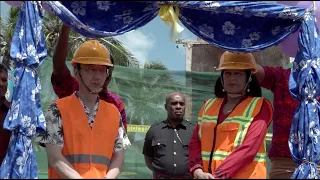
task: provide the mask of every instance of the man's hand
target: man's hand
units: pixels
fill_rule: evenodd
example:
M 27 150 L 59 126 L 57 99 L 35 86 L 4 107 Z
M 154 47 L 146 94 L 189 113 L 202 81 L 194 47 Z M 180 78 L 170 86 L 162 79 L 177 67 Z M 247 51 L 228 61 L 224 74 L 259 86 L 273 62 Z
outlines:
M 120 174 L 122 167 L 123 169 L 124 159 L 124 150 L 120 150 L 122 151 L 114 152 L 113 154 L 109 168 L 109 169 L 104 179 L 117 179 Z
M 196 169 L 193 174 L 195 179 L 215 179 L 213 175 L 212 174 L 203 172 L 203 170 L 201 169 Z
M 64 179 L 83 179 L 81 176 L 70 163 L 62 154 L 62 147 L 58 146 L 60 145 L 46 144 L 47 157 L 49 165 L 53 168 L 60 177 Z
M 152 171 L 153 171 L 152 162 L 153 160 L 154 159 L 145 155 L 144 156 L 145 162 L 148 168 Z

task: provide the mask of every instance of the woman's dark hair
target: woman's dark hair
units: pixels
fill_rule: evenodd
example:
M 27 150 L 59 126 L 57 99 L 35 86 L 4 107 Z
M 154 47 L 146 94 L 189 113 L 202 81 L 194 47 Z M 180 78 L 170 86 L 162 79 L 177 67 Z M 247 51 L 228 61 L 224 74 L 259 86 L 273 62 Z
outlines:
M 262 95 L 262 91 L 257 79 L 255 75 L 253 73 L 251 76 L 251 81 L 248 85 L 248 87 L 250 90 L 248 93 L 246 90 L 246 94 L 247 96 L 256 97 L 261 97 Z M 221 76 L 222 76 L 224 71 L 222 71 L 221 75 L 219 77 L 216 82 L 215 87 L 215 94 L 217 98 L 224 98 L 226 96 L 226 92 L 223 91 L 224 88 L 221 81 Z M 247 81 L 245 82 L 248 82 L 250 75 L 251 71 L 249 70 L 245 70 L 246 75 L 247 77 Z

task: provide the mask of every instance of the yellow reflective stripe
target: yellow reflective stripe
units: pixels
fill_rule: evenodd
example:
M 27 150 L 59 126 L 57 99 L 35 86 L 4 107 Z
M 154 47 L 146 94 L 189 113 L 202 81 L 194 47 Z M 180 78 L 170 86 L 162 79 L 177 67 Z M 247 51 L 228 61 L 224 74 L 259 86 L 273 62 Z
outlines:
M 212 98 L 210 99 L 205 103 L 204 108 L 202 115 L 202 117 L 199 117 L 198 120 L 203 121 L 201 122 L 205 121 L 207 122 L 211 120 L 211 121 L 213 120 L 217 120 L 218 117 L 216 116 L 209 116 L 205 114 L 206 112 L 217 99 L 216 98 Z
M 266 153 L 257 153 L 257 154 L 254 159 L 254 161 L 259 162 L 266 162 L 266 157 L 267 159 Z
M 210 99 L 206 102 L 204 106 L 204 110 L 202 114 L 202 117 L 198 117 L 199 131 L 198 136 L 200 140 L 201 138 L 202 126 L 202 122 L 211 122 L 210 119 L 211 117 L 210 116 L 206 116 L 205 113 L 210 106 L 215 102 L 216 98 L 212 98 Z M 213 117 L 214 118 L 213 120 L 215 120 L 215 118 L 217 119 L 216 117 L 214 117 Z
M 198 122 L 199 127 L 198 136 L 201 141 L 201 136 L 202 126 L 202 122 L 198 121 Z
M 231 122 L 236 122 L 240 124 L 245 124 L 249 122 L 253 119 L 251 116 L 254 110 L 256 103 L 259 98 L 254 98 L 250 103 L 246 109 L 243 114 L 243 116 L 237 116 L 226 118 L 224 122 L 233 121 Z M 215 121 L 219 118 L 216 116 L 210 116 L 203 114 L 203 116 L 198 118 L 200 122 L 210 122 Z M 206 104 L 204 113 L 210 106 L 206 106 L 209 104 Z M 209 101 L 212 100 L 211 98 Z M 214 98 L 213 100 L 215 100 Z M 250 116 L 248 116 L 249 114 Z
M 68 161 L 68 162 L 72 164 L 75 163 L 90 163 L 90 155 L 88 154 L 74 154 L 70 155 L 64 155 L 64 156 Z M 105 165 L 108 166 L 109 166 L 111 161 L 110 160 L 108 157 L 100 155 L 91 155 L 92 163 Z
M 247 107 L 245 111 L 244 112 L 242 117 L 239 117 L 241 120 L 238 121 L 240 128 L 239 126 L 238 132 L 235 139 L 234 144 L 234 148 L 237 148 L 243 141 L 246 135 L 248 128 L 250 124 L 253 119 L 252 114 L 255 108 L 255 106 L 259 98 L 253 98 L 253 99 Z M 234 120 L 233 122 L 235 122 Z
M 210 159 L 210 152 L 203 151 L 201 152 L 202 156 L 202 160 L 206 160 L 209 161 Z
M 203 151 L 201 151 L 201 154 L 204 155 L 210 155 L 211 152 Z
M 200 119 L 202 120 L 200 121 L 205 122 L 216 122 L 218 120 L 218 116 L 210 116 L 206 115 Z
M 251 121 L 253 118 L 248 118 L 241 116 L 233 116 L 235 117 L 230 117 L 226 119 L 225 118 L 225 122 L 224 120 L 223 123 L 227 123 L 231 122 L 240 124 L 244 125 Z
M 258 100 L 261 98 L 258 97 L 257 97 L 253 98 L 253 99 L 248 106 L 244 112 L 243 116 L 247 117 L 251 117 L 253 112 L 255 108 L 255 104 L 256 105 Z
M 198 136 L 201 140 L 201 135 L 203 123 L 216 123 L 218 119 L 218 117 L 216 116 L 210 116 L 212 117 L 207 116 L 203 118 L 199 118 L 200 121 L 198 121 L 199 127 L 200 125 L 199 130 Z
M 245 132 L 246 127 L 242 125 L 241 124 L 238 130 L 238 132 L 235 139 L 234 144 L 234 148 L 238 148 L 236 147 L 240 146 L 241 142 L 242 142 L 244 137 L 245 137 L 246 131 Z
M 216 100 L 216 98 L 212 98 L 210 99 L 206 102 L 205 107 L 203 112 L 203 116 L 205 113 Z
M 231 153 L 231 152 L 216 151 L 213 153 L 213 157 L 212 160 L 223 160 L 227 158 Z M 257 153 L 257 154 L 254 159 L 253 161 L 260 162 L 266 162 L 266 153 Z M 201 152 L 202 154 L 202 160 L 206 160 L 209 161 L 210 159 L 210 152 L 203 151 Z
M 255 99 L 254 97 L 244 111 L 242 116 L 245 116 L 246 118 L 246 114 L 250 111 L 251 106 L 250 106 Z
M 218 151 L 214 151 L 216 152 L 213 152 L 213 160 L 224 160 L 227 156 L 231 154 L 231 152 Z M 210 160 L 210 154 L 211 152 L 202 151 L 201 154 L 202 152 L 202 159 L 205 160 Z

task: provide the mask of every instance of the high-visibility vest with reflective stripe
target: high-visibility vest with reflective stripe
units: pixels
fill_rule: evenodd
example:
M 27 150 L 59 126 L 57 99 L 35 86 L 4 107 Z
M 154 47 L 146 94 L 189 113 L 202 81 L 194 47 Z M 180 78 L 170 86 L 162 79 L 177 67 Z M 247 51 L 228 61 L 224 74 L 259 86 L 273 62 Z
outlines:
M 114 105 L 100 100 L 96 116 L 92 128 L 89 125 L 87 117 L 83 106 L 75 95 L 72 95 L 56 101 L 59 110 L 61 114 L 64 140 L 64 144 L 62 152 L 64 156 L 73 166 L 78 173 L 84 178 L 104 178 L 108 171 L 114 149 L 114 144 L 118 133 L 119 123 L 119 111 Z M 61 178 L 54 170 L 53 168 L 49 167 L 48 175 L 49 179 Z
M 201 148 L 204 172 L 209 172 L 209 166 L 210 156 L 213 145 L 214 145 L 214 149 L 212 157 L 211 172 L 214 172 L 219 166 L 233 151 L 235 149 L 241 145 L 246 135 L 248 129 L 255 116 L 260 112 L 262 104 L 264 101 L 268 104 L 270 111 L 269 125 L 272 119 L 272 107 L 270 103 L 267 99 L 256 97 L 249 97 L 236 106 L 236 107 L 221 124 L 217 125 L 217 122 L 221 106 L 224 100 L 223 98 L 209 99 L 203 106 L 200 111 L 198 116 L 199 132 L 199 137 L 201 141 Z M 265 140 L 261 145 L 258 152 L 253 161 L 238 172 L 231 178 L 241 178 L 245 179 L 252 178 L 266 178 L 266 155 Z M 213 144 L 214 139 L 215 139 L 215 143 Z M 217 137 L 214 137 L 215 133 Z

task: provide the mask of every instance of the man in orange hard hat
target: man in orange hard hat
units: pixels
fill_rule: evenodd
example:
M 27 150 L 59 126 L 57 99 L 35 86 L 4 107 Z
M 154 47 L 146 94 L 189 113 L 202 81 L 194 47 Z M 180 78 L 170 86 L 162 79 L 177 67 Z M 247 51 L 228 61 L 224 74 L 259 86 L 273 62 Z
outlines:
M 85 42 L 77 49 L 71 62 L 74 69 L 74 74 L 79 83 L 79 90 L 73 94 L 64 98 L 56 100 L 49 108 L 46 114 L 46 134 L 40 134 L 35 141 L 45 144 L 48 159 L 49 167 L 48 173 L 49 179 L 64 178 L 113 178 L 117 178 L 122 168 L 124 160 L 124 152 L 122 147 L 125 140 L 123 137 L 123 130 L 121 124 L 121 117 L 117 108 L 112 104 L 98 99 L 98 93 L 102 90 L 106 80 L 109 75 L 109 68 L 113 66 L 108 49 L 96 40 L 90 40 Z
M 71 74 L 66 64 L 67 57 L 68 51 L 69 34 L 71 30 L 67 24 L 63 24 L 60 31 L 58 40 L 56 46 L 55 51 L 52 58 L 52 65 L 53 69 L 52 73 L 51 80 L 52 87 L 56 95 L 60 98 L 64 98 L 64 97 L 72 95 L 74 92 L 79 90 L 79 83 Z M 113 104 L 117 107 L 121 115 L 121 118 L 124 126 L 125 132 L 125 136 L 127 136 L 126 132 L 127 124 L 125 106 L 121 98 L 116 94 L 109 91 L 107 87 L 110 82 L 112 78 L 112 73 L 115 67 L 109 67 L 109 75 L 106 82 L 103 90 L 98 94 L 100 99 Z M 115 60 L 114 60 L 111 53 L 110 58 L 113 65 Z

